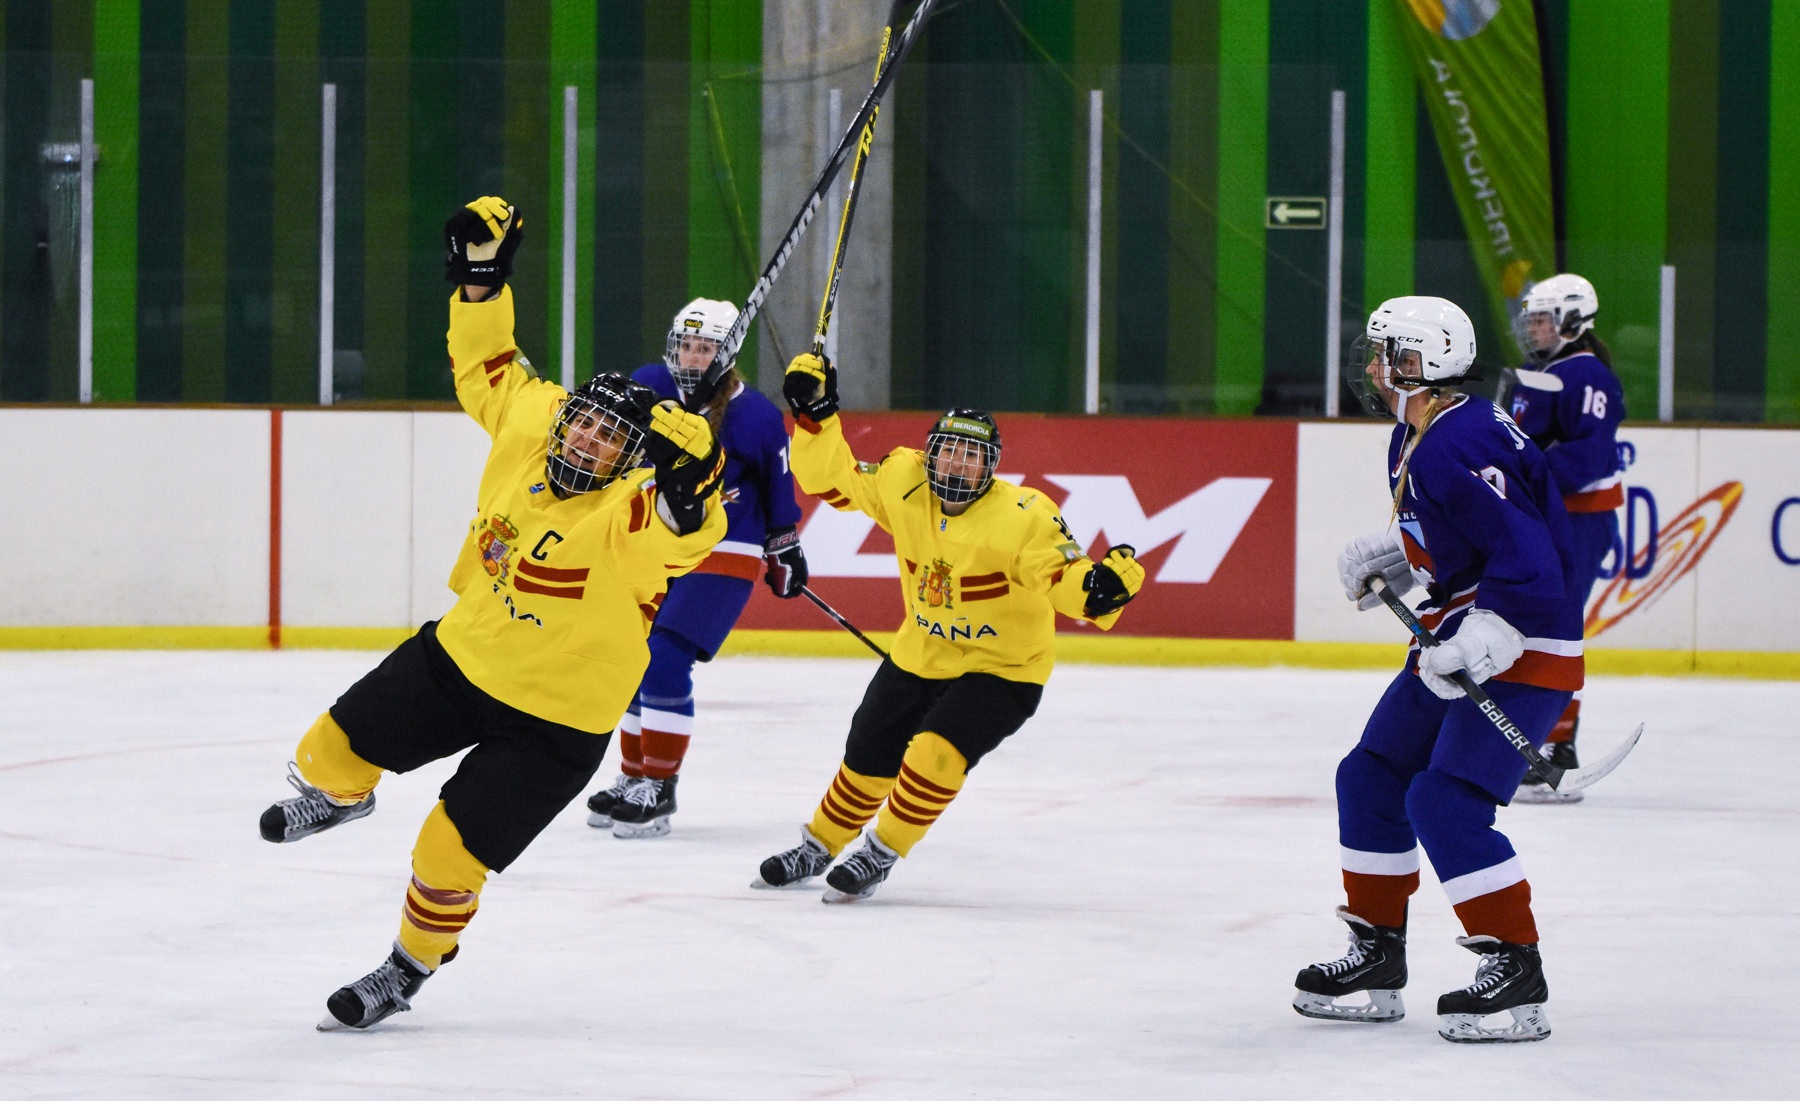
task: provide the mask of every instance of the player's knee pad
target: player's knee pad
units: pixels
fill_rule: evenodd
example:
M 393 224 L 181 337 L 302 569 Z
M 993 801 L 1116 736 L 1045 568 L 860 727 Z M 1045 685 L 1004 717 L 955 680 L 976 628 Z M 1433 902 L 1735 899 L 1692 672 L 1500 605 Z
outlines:
M 966 778 L 966 757 L 942 735 L 928 731 L 917 734 L 909 744 L 897 781 L 882 809 L 876 832 L 882 841 L 904 857 L 938 819 L 963 786 Z
M 953 791 L 961 788 L 967 773 L 967 760 L 962 751 L 937 732 L 925 731 L 919 733 L 910 741 L 903 760 L 903 772 L 910 771 L 928 781 Z
M 432 887 L 455 891 L 480 892 L 490 869 L 467 850 L 459 829 L 450 818 L 444 803 L 440 800 L 433 808 L 422 827 L 412 854 L 414 875 Z
M 348 802 L 362 800 L 373 790 L 381 776 L 381 769 L 360 757 L 352 749 L 347 735 L 330 713 L 320 715 L 302 737 L 296 749 L 295 760 L 298 771 L 307 782 L 339 800 Z
M 1340 806 L 1402 806 L 1408 783 L 1391 762 L 1360 745 L 1351 750 L 1340 762 L 1336 775 L 1336 792 Z
M 1429 769 L 1414 777 L 1406 791 L 1405 810 L 1415 832 L 1430 850 L 1435 839 L 1486 829 L 1494 824 L 1497 805 L 1493 798 L 1469 782 L 1436 769 Z
M 674 632 L 653 630 L 648 642 L 651 658 L 639 688 L 639 700 L 675 701 L 684 700 L 690 704 L 693 690 L 692 669 L 699 656 L 699 648 L 689 640 Z

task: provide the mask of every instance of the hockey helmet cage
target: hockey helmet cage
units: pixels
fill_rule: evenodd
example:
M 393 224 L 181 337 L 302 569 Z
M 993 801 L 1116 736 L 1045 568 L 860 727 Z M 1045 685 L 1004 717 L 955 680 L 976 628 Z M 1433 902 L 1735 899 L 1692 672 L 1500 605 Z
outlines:
M 739 317 L 739 309 L 729 301 L 696 298 L 685 306 L 674 316 L 666 338 L 664 362 L 675 384 L 684 395 L 692 392 L 704 378 L 719 347 Z
M 561 497 L 570 497 L 602 488 L 643 462 L 645 441 L 656 396 L 651 389 L 615 371 L 594 376 L 568 396 L 550 427 L 547 452 L 547 478 Z
M 984 411 L 966 408 L 953 408 L 938 419 L 928 435 L 926 454 L 927 477 L 932 492 L 944 505 L 971 502 L 981 497 L 990 487 L 999 463 L 1001 448 L 1000 432 L 992 415 Z M 980 465 L 980 475 L 971 477 L 966 472 L 968 459 L 976 459 Z M 964 468 L 963 472 L 952 472 L 946 459 Z

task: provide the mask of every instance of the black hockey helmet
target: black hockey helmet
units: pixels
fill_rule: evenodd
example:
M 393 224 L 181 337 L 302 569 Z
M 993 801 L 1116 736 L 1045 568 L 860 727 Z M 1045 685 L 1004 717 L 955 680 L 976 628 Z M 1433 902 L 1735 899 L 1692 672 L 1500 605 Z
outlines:
M 605 487 L 619 476 L 642 463 L 646 436 L 657 395 L 649 388 L 613 371 L 594 376 L 567 397 L 550 428 L 547 451 L 547 478 L 560 497 L 570 497 Z
M 1001 450 L 1000 432 L 992 415 L 985 411 L 966 408 L 953 408 L 938 419 L 928 435 L 926 466 L 931 491 L 943 504 L 957 504 L 975 501 L 988 490 L 997 471 Z M 939 471 L 940 456 L 963 457 L 972 453 L 981 459 L 982 473 L 976 478 Z

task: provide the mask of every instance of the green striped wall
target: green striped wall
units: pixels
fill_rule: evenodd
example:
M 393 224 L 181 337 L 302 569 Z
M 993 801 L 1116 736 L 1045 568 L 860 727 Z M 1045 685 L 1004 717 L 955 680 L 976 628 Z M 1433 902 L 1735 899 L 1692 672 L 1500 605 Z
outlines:
M 548 374 L 561 367 L 562 87 L 580 89 L 575 371 L 631 366 L 655 355 L 671 311 L 693 295 L 740 297 L 760 265 L 762 4 L 753 0 L 69 0 L 0 0 L 0 401 L 68 401 L 76 395 L 75 285 L 68 187 L 40 149 L 75 139 L 80 78 L 95 78 L 100 167 L 96 183 L 95 390 L 100 401 L 312 402 L 317 391 L 319 84 L 339 89 L 335 325 L 341 395 L 373 400 L 447 399 L 439 225 L 458 201 L 499 191 L 527 210 L 527 244 L 515 273 L 521 343 Z M 1490 363 L 1513 358 L 1505 319 L 1491 316 L 1396 34 L 1405 0 L 969 0 L 944 6 L 894 89 L 893 404 L 1079 409 L 1085 292 L 1087 90 L 1105 92 L 1102 377 L 1110 408 L 1140 412 L 1311 413 L 1323 407 L 1325 234 L 1263 228 L 1268 195 L 1325 193 L 1329 90 L 1350 93 L 1345 280 L 1338 311 L 1347 340 L 1375 301 L 1400 292 L 1442 293 L 1471 307 Z M 1659 266 L 1680 272 L 1677 415 L 1690 419 L 1800 421 L 1800 188 L 1800 129 L 1778 121 L 1800 116 L 1800 5 L 1764 0 L 1643 0 L 1626 20 L 1608 0 L 1542 0 L 1560 164 L 1564 264 L 1596 282 L 1633 417 L 1654 415 Z

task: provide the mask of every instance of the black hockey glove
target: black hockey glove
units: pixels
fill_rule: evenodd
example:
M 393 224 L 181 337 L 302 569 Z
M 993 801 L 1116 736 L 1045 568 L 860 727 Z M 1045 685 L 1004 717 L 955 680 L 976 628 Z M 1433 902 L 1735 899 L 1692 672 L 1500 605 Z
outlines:
M 652 410 L 650 428 L 646 436 L 646 451 L 654 467 L 656 486 L 677 532 L 682 535 L 692 534 L 703 525 L 705 500 L 719 489 L 725 465 L 724 453 L 705 418 L 684 410 L 672 400 L 663 400 Z
M 1142 586 L 1145 571 L 1135 558 L 1135 550 L 1130 544 L 1121 544 L 1110 547 L 1101 560 L 1094 565 L 1083 581 L 1083 589 L 1088 593 L 1084 606 L 1085 616 L 1096 619 L 1116 611 L 1132 600 Z
M 816 426 L 839 412 L 839 402 L 837 384 L 837 370 L 828 357 L 804 353 L 792 359 L 783 380 L 783 395 L 797 420 Z
M 523 238 L 522 217 L 514 207 L 496 196 L 484 196 L 460 208 L 445 222 L 446 280 L 454 284 L 480 286 L 497 289 L 507 283 L 512 272 L 514 256 Z
M 798 596 L 810 577 L 796 528 L 789 526 L 770 531 L 765 540 L 763 557 L 766 565 L 764 580 L 777 597 L 788 599 Z

